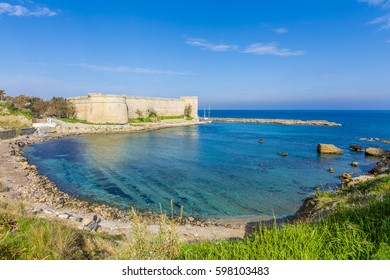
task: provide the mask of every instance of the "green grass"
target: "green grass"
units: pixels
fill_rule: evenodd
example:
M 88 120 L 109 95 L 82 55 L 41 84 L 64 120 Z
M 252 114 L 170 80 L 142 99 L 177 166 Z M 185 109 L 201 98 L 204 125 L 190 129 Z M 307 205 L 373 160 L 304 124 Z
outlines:
M 131 236 L 127 240 L 119 254 L 120 259 L 156 260 L 169 260 L 178 258 L 179 245 L 179 241 L 176 224 L 173 221 L 169 220 L 165 214 L 161 214 L 160 217 L 158 233 L 153 233 L 148 230 L 145 223 L 142 221 L 142 217 L 133 209 L 131 213 L 131 217 L 133 222 L 133 226 L 131 230 Z
M 176 259 L 178 255 L 179 243 L 176 225 L 163 214 L 161 214 L 157 233 L 152 233 L 147 230 L 146 224 L 138 214 L 133 210 L 130 214 L 133 221 L 133 226 L 130 231 L 130 238 L 123 235 L 110 235 L 102 233 L 88 232 L 76 229 L 65 224 L 63 220 L 49 220 L 30 215 L 26 211 L 26 206 L 22 203 L 0 199 L 0 260 L 13 260 L 50 259 L 62 260 L 85 259 Z M 3 187 L 0 191 L 6 191 Z
M 72 123 L 78 123 L 90 125 L 119 125 L 116 123 L 92 123 L 85 120 L 76 119 L 68 118 L 60 118 L 56 117 L 55 119 L 57 119 L 65 122 Z
M 34 118 L 32 114 L 24 109 L 15 109 L 8 103 L 0 103 L 0 107 L 4 108 L 4 107 L 8 109 L 8 113 L 11 115 L 15 115 L 16 116 L 20 115 L 25 117 L 30 120 Z
M 184 119 L 184 115 L 180 115 L 178 116 L 159 116 L 158 119 L 163 120 L 179 119 Z
M 184 115 L 179 115 L 177 116 L 154 116 L 135 118 L 129 119 L 129 122 L 132 123 L 141 123 L 152 122 L 155 120 L 159 121 L 162 120 L 167 120 L 180 119 L 184 119 Z M 194 118 L 189 117 L 185 118 L 188 120 L 192 120 Z
M 0 259 L 7 260 L 46 259 L 57 259 L 61 260 L 80 259 L 105 259 L 110 258 L 115 255 L 115 243 L 110 236 L 103 238 L 97 235 L 93 235 L 64 225 L 58 221 L 52 221 L 31 216 L 26 214 L 23 204 L 14 205 L 1 199 L 0 204 Z
M 65 122 L 72 123 L 76 123 L 89 124 L 93 124 L 91 123 L 90 123 L 85 120 L 74 119 L 68 118 L 55 118 L 57 119 Z
M 333 194 L 320 194 L 317 203 L 323 203 L 322 207 L 331 203 L 336 203 L 336 207 L 333 213 L 316 222 L 308 223 L 299 222 L 295 224 L 286 224 L 282 226 L 262 227 L 251 236 L 243 240 L 233 241 L 204 242 L 193 244 L 181 245 L 179 259 L 259 259 L 287 260 L 291 259 L 302 260 L 319 260 L 336 259 L 349 260 L 390 259 L 390 195 L 389 191 L 390 185 L 390 175 L 357 186 L 354 190 L 342 190 Z
M 132 123 L 145 123 L 152 122 L 151 118 L 147 117 L 143 118 L 139 118 L 129 119 L 129 122 Z

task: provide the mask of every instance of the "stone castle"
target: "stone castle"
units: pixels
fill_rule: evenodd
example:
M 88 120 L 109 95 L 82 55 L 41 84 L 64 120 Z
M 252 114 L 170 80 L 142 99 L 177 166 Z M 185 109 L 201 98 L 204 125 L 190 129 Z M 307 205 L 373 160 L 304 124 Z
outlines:
M 129 119 L 149 116 L 152 112 L 159 116 L 177 116 L 184 115 L 185 106 L 191 105 L 191 112 L 190 116 L 197 119 L 198 117 L 198 97 L 192 96 L 183 96 L 177 99 L 171 98 L 158 98 L 140 97 L 121 95 L 116 95 L 96 93 L 90 93 L 86 96 L 69 98 L 67 99 L 74 104 L 76 109 L 76 118 L 78 119 L 85 120 L 91 123 L 111 123 L 124 124 L 129 122 Z

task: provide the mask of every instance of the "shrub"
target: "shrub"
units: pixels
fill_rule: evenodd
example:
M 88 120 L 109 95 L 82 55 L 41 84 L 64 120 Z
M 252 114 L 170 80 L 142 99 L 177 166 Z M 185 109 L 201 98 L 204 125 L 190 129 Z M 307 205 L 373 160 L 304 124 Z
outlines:
M 184 116 L 186 117 L 190 117 L 192 112 L 192 106 L 191 104 L 187 104 L 185 107 L 184 112 Z

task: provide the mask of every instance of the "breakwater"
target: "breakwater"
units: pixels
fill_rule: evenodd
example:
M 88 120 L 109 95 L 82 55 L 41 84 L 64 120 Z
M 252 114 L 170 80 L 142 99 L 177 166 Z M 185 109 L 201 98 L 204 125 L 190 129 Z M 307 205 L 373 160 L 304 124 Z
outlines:
M 210 118 L 211 121 L 222 122 L 226 122 L 247 123 L 258 123 L 271 124 L 292 125 L 301 125 L 322 126 L 342 126 L 342 124 L 325 120 L 303 120 L 281 119 L 269 119 L 249 118 Z

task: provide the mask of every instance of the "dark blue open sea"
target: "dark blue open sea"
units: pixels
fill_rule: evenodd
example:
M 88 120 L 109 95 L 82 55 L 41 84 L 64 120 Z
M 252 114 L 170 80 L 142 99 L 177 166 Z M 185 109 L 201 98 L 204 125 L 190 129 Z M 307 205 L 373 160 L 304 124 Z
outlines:
M 167 210 L 172 199 L 176 211 L 183 205 L 185 214 L 206 217 L 284 216 L 293 214 L 300 206 L 304 198 L 313 193 L 313 187 L 318 186 L 325 190 L 334 190 L 339 182 L 338 176 L 345 172 L 350 172 L 357 175 L 367 172 L 376 162 L 376 158 L 368 158 L 362 153 L 348 151 L 349 144 L 359 144 L 365 147 L 380 147 L 389 149 L 390 145 L 377 141 L 373 142 L 359 141 L 361 137 L 369 138 L 390 139 L 390 111 L 211 111 L 211 117 L 256 118 L 273 118 L 311 120 L 326 120 L 342 123 L 340 127 L 294 126 L 245 123 L 225 123 L 215 122 L 210 124 L 187 127 L 172 128 L 146 133 L 99 135 L 82 135 L 31 145 L 25 148 L 25 156 L 45 175 L 63 191 L 93 202 L 100 202 L 123 208 L 135 207 L 142 210 L 159 211 L 160 207 Z M 317 143 L 331 143 L 345 150 L 345 155 L 329 156 L 320 156 L 316 151 Z M 357 169 L 349 166 L 352 161 L 358 161 L 360 165 Z M 287 157 L 282 157 L 277 154 L 281 151 L 289 152 Z M 336 169 L 334 174 L 328 172 L 329 167 Z M 263 144 L 258 143 L 259 138 L 264 140 Z

